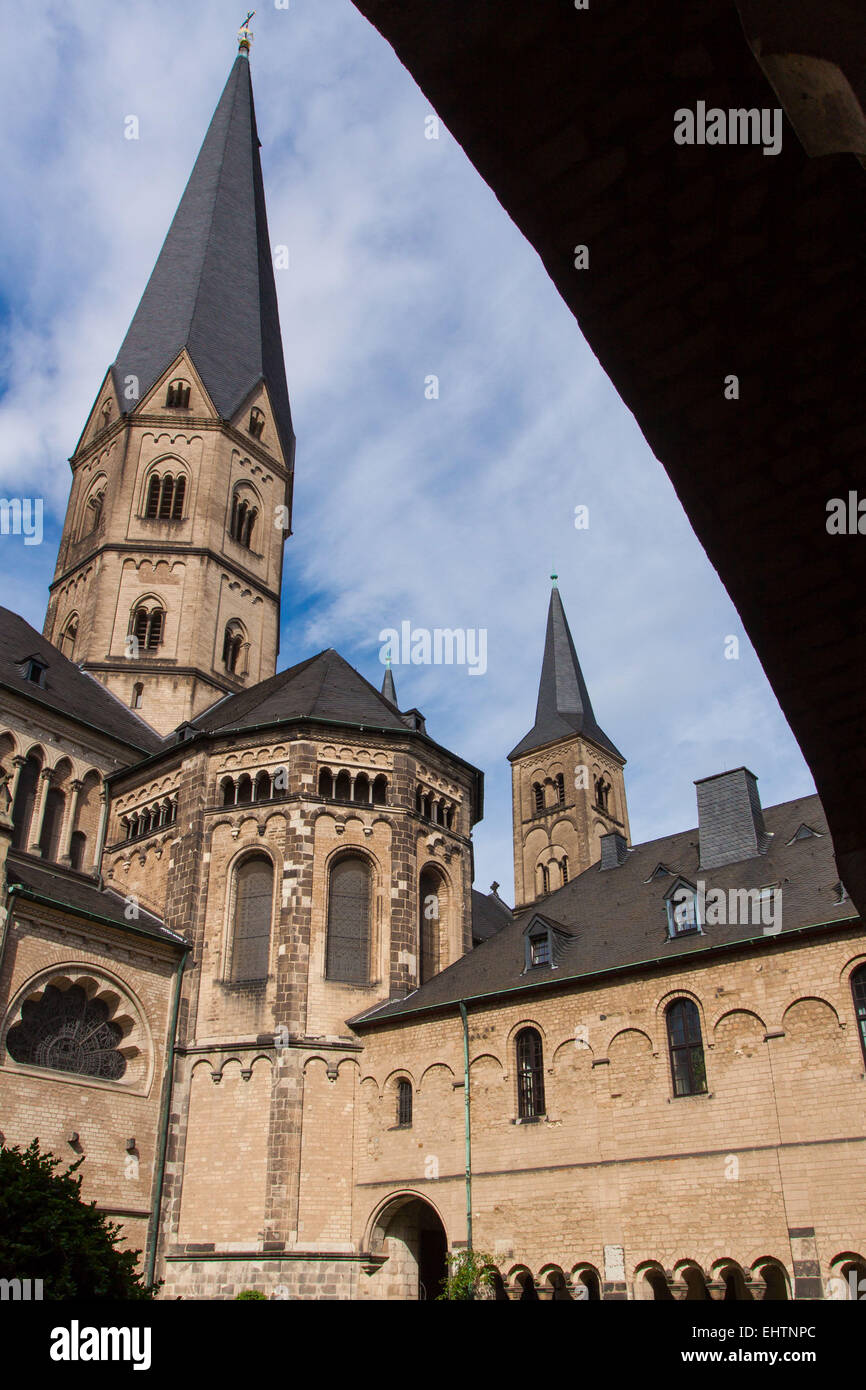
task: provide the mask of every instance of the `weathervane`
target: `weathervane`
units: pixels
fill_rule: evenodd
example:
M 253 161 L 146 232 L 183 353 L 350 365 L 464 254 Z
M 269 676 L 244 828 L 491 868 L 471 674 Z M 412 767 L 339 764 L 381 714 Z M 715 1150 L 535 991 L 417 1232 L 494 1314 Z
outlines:
M 250 11 L 243 22 L 238 34 L 240 52 L 249 52 L 253 36 L 249 28 L 250 22 L 255 15 L 255 11 Z

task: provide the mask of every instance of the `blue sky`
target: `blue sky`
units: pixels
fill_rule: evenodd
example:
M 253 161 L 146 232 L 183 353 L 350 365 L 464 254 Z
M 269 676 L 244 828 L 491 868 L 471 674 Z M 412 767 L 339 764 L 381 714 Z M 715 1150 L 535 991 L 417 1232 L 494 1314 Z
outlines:
M 286 547 L 280 667 L 332 645 L 380 685 L 379 633 L 408 619 L 415 627 L 487 629 L 488 665 L 483 677 L 446 665 L 394 669 L 400 705 L 423 709 L 431 736 L 484 770 L 487 814 L 476 832 L 476 883 L 512 888 L 509 751 L 533 724 L 552 565 L 560 586 L 599 722 L 624 754 L 633 841 L 638 842 L 695 824 L 694 779 L 745 763 L 758 775 L 765 806 L 813 791 L 812 779 L 726 593 L 695 537 L 672 488 L 545 273 L 542 264 L 442 125 L 438 141 L 424 136 L 431 107 L 389 48 L 347 0 L 291 0 L 286 10 L 263 4 L 255 18 L 252 62 L 272 243 L 290 248 L 290 267 L 276 274 L 297 444 L 294 532 Z M 0 537 L 2 601 L 40 628 L 70 481 L 67 461 L 146 282 L 232 62 L 243 7 L 225 0 L 144 1 L 122 6 L 103 0 L 49 0 L 25 13 L 3 0 L 7 45 L 16 34 L 17 54 L 5 67 L 0 111 L 0 483 L 4 495 L 43 496 L 47 523 L 41 547 Z M 123 138 L 128 115 L 139 117 L 140 140 Z M 575 530 L 575 507 L 589 507 L 589 529 Z M 728 635 L 740 638 L 739 660 L 724 658 Z M 425 379 L 439 377 L 439 400 L 425 399 Z

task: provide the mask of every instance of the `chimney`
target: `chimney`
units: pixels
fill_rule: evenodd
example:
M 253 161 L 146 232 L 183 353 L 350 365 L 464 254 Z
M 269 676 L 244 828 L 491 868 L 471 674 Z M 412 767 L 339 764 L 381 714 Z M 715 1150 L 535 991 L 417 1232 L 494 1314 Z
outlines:
M 755 776 L 745 766 L 734 770 L 696 781 L 697 795 L 701 870 L 714 868 L 748 859 L 765 852 L 768 842 Z
M 600 868 L 604 870 L 616 868 L 625 861 L 628 851 L 627 839 L 620 833 L 615 831 L 600 836 L 601 853 Z

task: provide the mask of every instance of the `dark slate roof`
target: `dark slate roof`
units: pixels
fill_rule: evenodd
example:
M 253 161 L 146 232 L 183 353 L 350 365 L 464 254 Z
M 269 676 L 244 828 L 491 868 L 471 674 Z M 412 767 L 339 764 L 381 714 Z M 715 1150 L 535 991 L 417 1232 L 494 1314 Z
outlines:
M 510 759 L 575 733 L 582 733 L 623 762 L 622 756 L 597 723 L 571 635 L 559 591 L 555 586 L 550 599 L 544 653 L 534 727 L 508 755 Z
M 837 903 L 833 889 L 839 879 L 826 820 L 818 796 L 810 796 L 766 809 L 765 823 L 772 836 L 767 853 L 707 872 L 699 872 L 697 828 L 634 847 L 621 866 L 606 871 L 594 866 L 532 908 L 524 909 L 513 922 L 404 999 L 383 1004 L 352 1021 L 354 1027 L 454 1004 L 459 1000 L 527 988 L 534 989 L 637 966 L 687 960 L 698 953 L 759 937 L 753 948 L 758 951 L 778 938 L 763 935 L 760 925 L 706 926 L 702 933 L 671 939 L 666 926 L 665 896 L 680 875 L 695 885 L 699 876 L 709 888 L 753 888 L 782 884 L 782 937 L 803 927 L 858 919 L 852 902 Z M 562 934 L 556 953 L 556 969 L 545 966 L 525 972 L 524 931 L 537 913 Z M 803 819 L 821 834 L 788 844 Z M 672 875 L 647 882 L 660 861 L 672 870 Z
M 9 886 L 20 885 L 27 896 L 87 918 L 100 920 L 135 933 L 144 933 L 176 946 L 187 947 L 182 937 L 166 928 L 160 918 L 140 907 L 138 918 L 132 922 L 125 917 L 126 898 L 111 889 L 100 889 L 96 881 L 56 865 L 50 865 L 12 851 L 7 857 L 7 882 Z
M 102 684 L 67 658 L 21 617 L 7 609 L 0 607 L 0 685 L 59 712 L 81 723 L 99 729 L 137 752 L 151 753 L 163 747 L 163 740 L 139 716 L 120 701 Z M 44 688 L 26 679 L 20 664 L 32 656 L 45 663 Z
M 473 942 L 485 941 L 513 921 L 513 912 L 495 893 L 485 894 L 472 888 L 472 932 Z
M 237 56 L 158 259 L 112 370 L 119 400 L 124 401 L 123 382 L 128 375 L 138 376 L 142 399 L 185 346 L 221 418 L 230 418 L 261 379 L 267 384 L 288 468 L 292 467 L 294 440 L 279 321 L 249 64 L 245 55 Z
M 333 649 L 328 649 L 240 693 L 224 698 L 191 721 L 192 726 L 210 733 L 304 717 L 394 730 L 405 734 L 407 726 L 393 705 Z
M 397 699 L 394 679 L 390 664 L 386 669 L 381 690 L 382 696 L 392 704 L 395 708 L 399 708 Z

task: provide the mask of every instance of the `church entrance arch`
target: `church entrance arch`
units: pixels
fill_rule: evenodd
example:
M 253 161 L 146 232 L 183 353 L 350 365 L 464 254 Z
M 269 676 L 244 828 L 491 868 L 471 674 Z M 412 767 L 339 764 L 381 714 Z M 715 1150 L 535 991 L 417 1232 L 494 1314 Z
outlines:
M 376 1288 L 373 1297 L 412 1300 L 433 1300 L 441 1293 L 443 1281 L 447 1274 L 448 1241 L 444 1225 L 437 1211 L 427 1200 L 412 1191 L 389 1198 L 372 1218 L 369 1245 L 372 1254 L 385 1258 L 375 1277 Z

